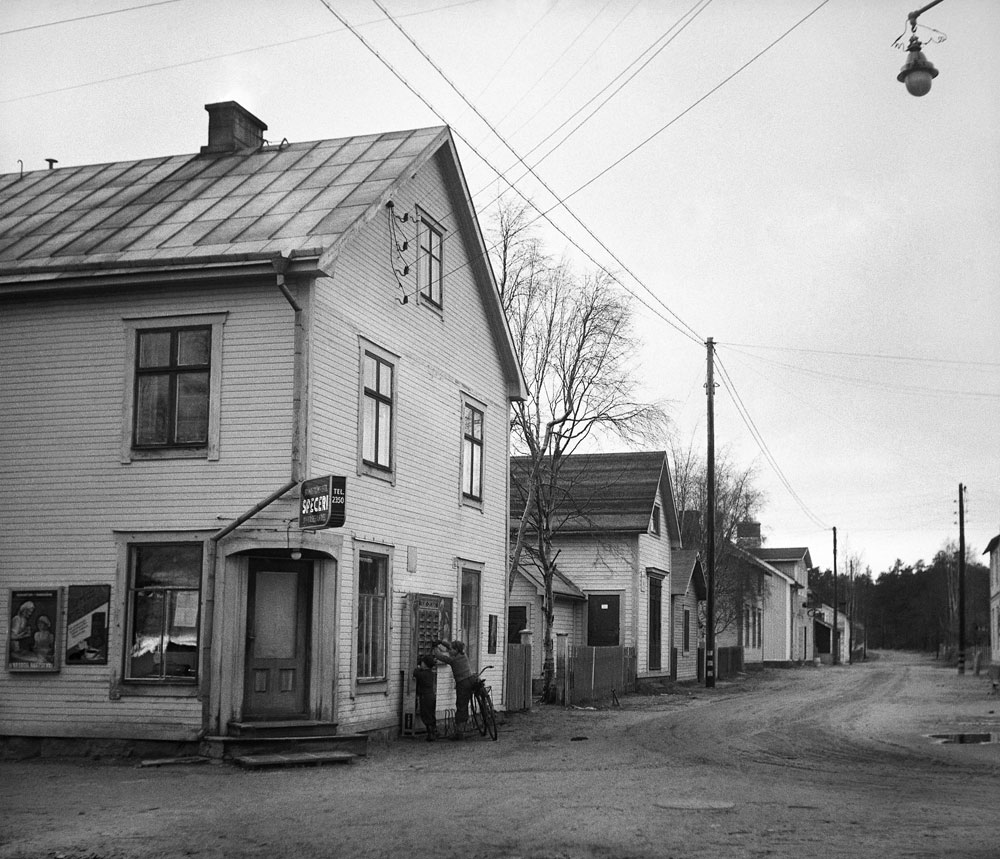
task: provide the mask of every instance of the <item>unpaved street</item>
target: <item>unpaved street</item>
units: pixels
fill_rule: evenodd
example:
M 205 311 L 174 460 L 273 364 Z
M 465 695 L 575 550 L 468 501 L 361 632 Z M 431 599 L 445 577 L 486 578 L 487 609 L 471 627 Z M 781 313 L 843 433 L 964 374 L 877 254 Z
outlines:
M 400 741 L 373 749 L 370 758 L 345 766 L 250 773 L 223 764 L 140 768 L 133 762 L 31 760 L 0 765 L 0 857 L 63 857 L 67 859 L 134 857 L 450 857 L 974 857 L 1000 857 L 1000 744 L 942 745 L 927 739 L 926 734 L 1000 732 L 1000 699 L 987 695 L 989 683 L 919 656 L 883 654 L 881 659 L 850 667 L 772 670 L 711 690 L 691 686 L 660 696 L 629 696 L 614 710 L 543 709 L 510 718 L 497 743 Z

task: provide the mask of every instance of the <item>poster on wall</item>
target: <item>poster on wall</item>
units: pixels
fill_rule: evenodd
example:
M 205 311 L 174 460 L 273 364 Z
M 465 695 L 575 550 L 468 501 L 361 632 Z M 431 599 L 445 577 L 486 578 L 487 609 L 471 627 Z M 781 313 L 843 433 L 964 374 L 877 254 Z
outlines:
M 106 665 L 108 660 L 107 633 L 110 603 L 110 585 L 70 585 L 67 591 L 66 665 Z
M 59 670 L 57 635 L 61 619 L 60 588 L 45 589 L 10 590 L 10 615 L 7 669 L 11 671 L 36 672 L 53 672 Z

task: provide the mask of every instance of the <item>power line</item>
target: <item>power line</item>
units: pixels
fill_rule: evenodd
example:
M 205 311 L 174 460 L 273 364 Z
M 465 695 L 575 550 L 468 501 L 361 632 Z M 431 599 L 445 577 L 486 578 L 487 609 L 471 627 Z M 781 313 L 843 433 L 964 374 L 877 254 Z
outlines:
M 732 380 L 721 360 L 717 352 L 715 352 L 715 362 L 720 372 L 720 378 L 732 397 L 738 413 L 750 432 L 762 453 L 781 483 L 789 494 L 807 517 L 818 527 L 826 529 L 827 527 L 808 507 L 792 486 L 790 482 L 781 469 L 749 413 Z
M 0 31 L 0 36 L 9 35 L 39 29 L 90 19 L 114 15 L 126 12 L 144 9 L 179 2 L 181 0 L 158 0 L 156 2 L 120 9 L 63 19 L 55 21 L 13 29 L 5 31 Z
M 756 349 L 827 355 L 855 358 L 871 358 L 883 360 L 920 363 L 955 365 L 990 368 L 1000 367 L 1000 362 L 982 362 L 966 361 L 955 359 L 931 358 L 924 356 L 917 356 L 895 355 L 883 353 L 850 352 L 844 351 L 812 349 L 808 348 L 739 343 L 726 343 L 731 348 Z
M 537 217 L 545 217 L 550 225 L 631 295 L 684 336 L 701 345 L 701 338 L 633 273 L 629 273 L 680 325 L 667 318 L 641 299 L 614 274 L 601 264 L 543 212 Z M 443 122 L 447 125 L 447 121 L 435 107 L 345 19 L 325 0 L 319 0 L 351 33 L 414 95 Z M 423 57 L 515 156 L 519 157 L 494 127 L 451 81 L 443 71 L 406 32 L 377 0 L 372 0 Z M 523 200 L 538 212 L 538 207 L 528 198 L 500 171 L 496 168 L 457 130 L 453 129 L 455 135 Z M 567 208 L 567 210 L 604 250 L 628 271 L 625 266 L 581 220 Z M 548 191 L 558 199 L 557 195 L 545 186 Z M 543 185 L 545 181 L 536 176 Z
M 40 91 L 10 98 L 0 99 L 0 104 L 7 104 L 43 96 L 57 94 L 107 83 L 112 83 L 163 71 L 168 71 L 207 62 L 234 57 L 269 49 L 287 46 L 321 38 L 343 32 L 343 28 L 311 35 L 199 58 L 94 80 L 77 83 L 48 90 Z M 400 18 L 429 14 L 484 2 L 484 0 L 460 0 L 460 1 L 416 12 L 402 13 Z M 380 20 L 363 22 L 357 26 L 361 27 L 381 23 Z
M 831 1 L 823 0 L 815 8 L 777 38 L 701 97 L 667 123 L 575 190 L 562 199 L 561 204 L 579 193 L 630 157 L 653 140 L 692 110 L 720 89 L 795 30 Z

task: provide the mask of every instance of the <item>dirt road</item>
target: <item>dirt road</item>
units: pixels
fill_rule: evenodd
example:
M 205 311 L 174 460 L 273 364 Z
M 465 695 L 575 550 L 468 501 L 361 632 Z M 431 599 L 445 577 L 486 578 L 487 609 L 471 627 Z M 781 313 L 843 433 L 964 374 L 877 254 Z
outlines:
M 0 857 L 61 857 L 65 859 L 115 859 L 119 857 L 401 857 L 723 857 L 1000 857 L 1000 744 L 942 745 L 927 738 L 928 733 L 1000 733 L 1000 703 L 985 681 L 917 656 L 888 654 L 861 666 L 771 670 L 708 690 L 693 686 L 660 696 L 628 696 L 612 711 L 547 708 L 511 717 L 498 743 L 400 741 L 373 750 L 369 758 L 347 766 L 251 773 L 223 765 L 139 768 L 133 763 L 33 760 L 0 765 Z

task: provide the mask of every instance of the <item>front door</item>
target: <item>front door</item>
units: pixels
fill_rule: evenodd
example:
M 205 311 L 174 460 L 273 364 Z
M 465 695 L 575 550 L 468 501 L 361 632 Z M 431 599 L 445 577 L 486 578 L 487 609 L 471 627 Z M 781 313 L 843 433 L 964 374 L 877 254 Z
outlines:
M 249 567 L 244 715 L 248 718 L 266 718 L 273 719 L 305 717 L 308 699 L 308 656 L 311 609 L 312 562 L 261 558 L 252 558 Z
M 649 592 L 648 669 L 652 671 L 660 671 L 662 667 L 661 657 L 662 647 L 661 625 L 662 615 L 662 579 L 650 576 L 649 581 Z

